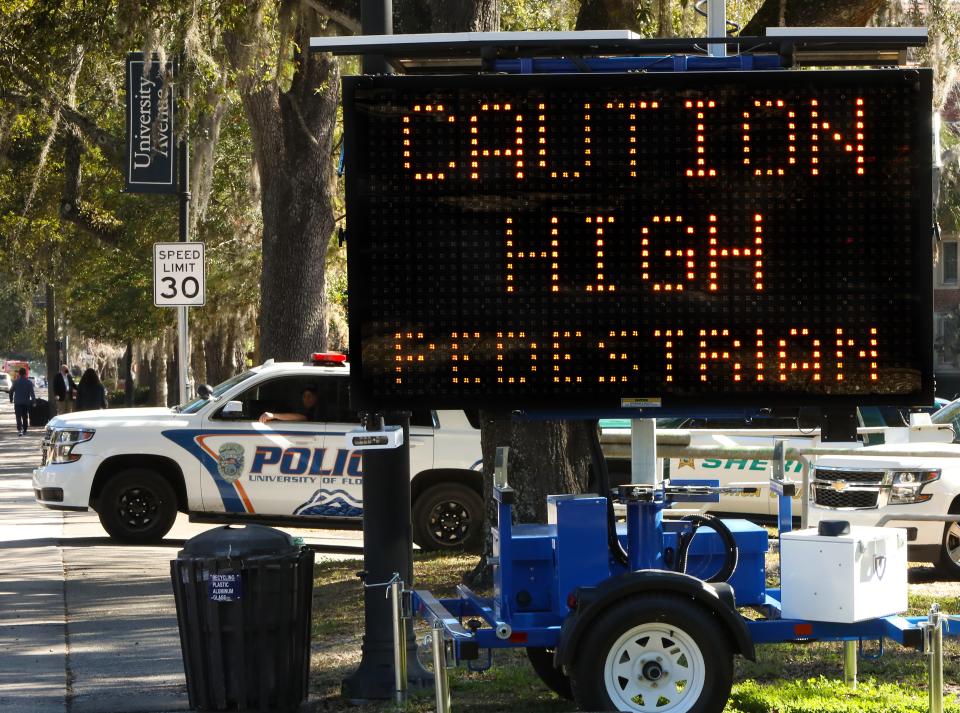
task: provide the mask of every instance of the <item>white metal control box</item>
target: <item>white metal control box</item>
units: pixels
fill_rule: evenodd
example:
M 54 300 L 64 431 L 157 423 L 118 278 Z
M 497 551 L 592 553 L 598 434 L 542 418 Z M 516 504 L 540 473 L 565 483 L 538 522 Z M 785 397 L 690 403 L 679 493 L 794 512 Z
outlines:
M 833 537 L 819 535 L 815 527 L 783 534 L 781 538 L 781 590 L 783 618 L 842 623 L 849 623 L 901 613 L 907 610 L 907 535 L 905 529 L 852 526 L 848 534 Z

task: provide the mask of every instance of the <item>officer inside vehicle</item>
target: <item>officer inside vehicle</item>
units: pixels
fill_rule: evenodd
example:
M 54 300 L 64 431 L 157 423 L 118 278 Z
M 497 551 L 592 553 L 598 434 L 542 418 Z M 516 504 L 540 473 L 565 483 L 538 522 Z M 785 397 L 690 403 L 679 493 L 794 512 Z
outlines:
M 260 423 L 266 423 L 270 421 L 318 421 L 322 420 L 319 413 L 319 398 L 316 387 L 310 386 L 303 389 L 301 396 L 303 404 L 303 410 L 292 412 L 272 412 L 266 411 L 259 418 Z

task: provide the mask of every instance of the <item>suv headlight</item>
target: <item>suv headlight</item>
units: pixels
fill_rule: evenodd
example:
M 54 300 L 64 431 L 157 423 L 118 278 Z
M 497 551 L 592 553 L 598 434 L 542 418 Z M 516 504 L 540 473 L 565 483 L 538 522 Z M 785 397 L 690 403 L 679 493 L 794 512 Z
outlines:
M 931 494 L 921 493 L 923 486 L 939 479 L 942 471 L 938 470 L 912 470 L 896 471 L 892 472 L 892 482 L 889 500 L 889 504 L 909 504 L 926 502 L 933 498 Z
M 51 446 L 52 450 L 51 459 L 52 464 L 73 462 L 79 459 L 81 455 L 72 453 L 74 447 L 79 443 L 89 441 L 95 435 L 95 430 L 91 429 L 66 429 L 55 431 L 52 438 Z

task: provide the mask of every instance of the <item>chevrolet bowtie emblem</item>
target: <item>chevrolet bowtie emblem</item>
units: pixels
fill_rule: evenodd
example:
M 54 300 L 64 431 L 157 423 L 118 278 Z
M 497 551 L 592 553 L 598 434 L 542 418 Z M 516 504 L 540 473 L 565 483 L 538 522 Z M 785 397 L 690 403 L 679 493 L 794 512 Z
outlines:
M 831 485 L 831 487 L 834 491 L 841 492 L 845 491 L 847 488 L 847 483 L 844 481 L 834 481 Z

